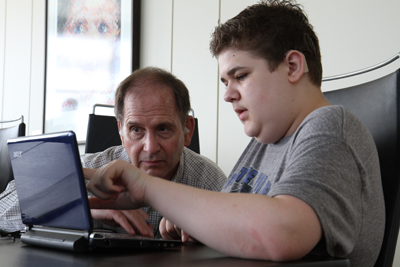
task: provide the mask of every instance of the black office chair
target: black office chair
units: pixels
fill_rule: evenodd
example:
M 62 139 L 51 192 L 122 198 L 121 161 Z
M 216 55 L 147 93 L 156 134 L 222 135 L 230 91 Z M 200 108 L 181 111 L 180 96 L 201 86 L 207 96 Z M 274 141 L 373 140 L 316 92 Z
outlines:
M 114 116 L 96 115 L 95 112 L 96 107 L 113 108 L 115 107 L 112 105 L 95 104 L 93 107 L 93 114 L 89 114 L 89 118 L 88 125 L 86 142 L 85 149 L 85 153 L 94 153 L 103 151 L 109 147 L 114 146 L 121 145 L 121 141 L 118 130 L 118 126 L 116 118 Z M 199 136 L 198 129 L 198 121 L 195 117 L 195 126 L 194 133 L 192 138 L 191 143 L 188 148 L 200 154 Z M 192 114 L 194 118 L 194 112 L 195 111 L 191 110 Z
M 93 107 L 93 113 L 89 115 L 86 142 L 85 149 L 85 153 L 94 153 L 103 151 L 109 147 L 121 145 L 121 141 L 118 130 L 118 126 L 116 118 L 113 116 L 99 115 L 95 114 L 96 107 L 113 108 L 115 107 L 112 105 L 95 104 Z
M 398 70 L 382 78 L 366 83 L 334 91 L 327 92 L 323 93 L 330 103 L 344 106 L 360 118 L 370 131 L 376 144 L 379 156 L 386 211 L 386 223 L 383 244 L 377 261 L 375 267 L 391 267 L 393 263 L 398 236 L 400 221 L 400 157 L 399 153 L 400 109 L 399 105 L 400 97 L 400 68 Z M 342 79 L 378 69 L 395 61 L 399 58 L 400 54 L 376 66 L 353 73 L 334 77 L 323 78 L 323 82 L 327 82 L 333 80 Z
M 200 154 L 200 149 L 199 132 L 199 125 L 198 120 L 195 116 L 193 108 L 192 110 L 191 108 L 190 112 L 194 119 L 195 123 L 194 132 L 191 141 L 190 146 L 189 144 L 188 148 L 197 153 Z
M 25 136 L 26 127 L 25 125 L 23 115 L 19 119 L 6 121 L 0 121 L 0 124 L 20 122 L 16 125 L 5 128 L 0 128 L 0 194 L 6 189 L 7 185 L 10 181 L 14 179 L 7 144 L 8 139 L 17 137 L 21 136 Z

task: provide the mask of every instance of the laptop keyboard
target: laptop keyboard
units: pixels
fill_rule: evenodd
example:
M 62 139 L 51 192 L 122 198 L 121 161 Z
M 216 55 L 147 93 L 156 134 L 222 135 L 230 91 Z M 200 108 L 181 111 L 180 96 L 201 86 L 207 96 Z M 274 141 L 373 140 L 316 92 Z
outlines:
M 141 239 L 145 240 L 147 239 L 151 239 L 153 240 L 154 238 L 142 236 L 137 235 L 133 235 L 118 233 L 94 233 L 93 237 L 95 238 L 102 239 L 100 238 L 115 239 Z

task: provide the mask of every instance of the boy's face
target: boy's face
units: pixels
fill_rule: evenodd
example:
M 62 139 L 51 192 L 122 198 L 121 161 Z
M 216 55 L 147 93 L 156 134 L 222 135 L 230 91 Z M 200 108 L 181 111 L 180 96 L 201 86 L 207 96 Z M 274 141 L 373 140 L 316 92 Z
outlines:
M 293 133 L 292 127 L 297 115 L 295 91 L 288 80 L 289 67 L 285 62 L 280 64 L 276 70 L 270 73 L 266 60 L 255 56 L 246 51 L 231 48 L 227 48 L 219 54 L 218 59 L 221 76 L 221 80 L 226 86 L 226 91 L 224 96 L 224 100 L 231 103 L 235 112 L 244 125 L 244 129 L 246 134 L 251 137 L 255 137 L 258 142 L 265 143 L 274 143 L 286 136 Z

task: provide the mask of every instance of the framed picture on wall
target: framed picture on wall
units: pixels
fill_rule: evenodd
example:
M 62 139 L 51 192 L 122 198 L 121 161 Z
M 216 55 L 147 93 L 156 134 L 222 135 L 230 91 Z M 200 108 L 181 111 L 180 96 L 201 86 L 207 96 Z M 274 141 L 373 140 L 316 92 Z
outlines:
M 46 53 L 44 127 L 45 133 L 73 130 L 76 134 L 79 142 L 85 141 L 88 118 L 93 109 L 94 104 L 114 105 L 114 94 L 118 84 L 134 70 L 139 68 L 140 8 L 140 0 L 46 0 Z

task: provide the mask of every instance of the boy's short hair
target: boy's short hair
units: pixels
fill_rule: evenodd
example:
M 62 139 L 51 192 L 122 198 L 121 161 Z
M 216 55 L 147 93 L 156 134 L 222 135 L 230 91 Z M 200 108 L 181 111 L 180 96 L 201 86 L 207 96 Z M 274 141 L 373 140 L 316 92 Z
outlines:
M 310 81 L 317 86 L 321 86 L 322 78 L 322 70 L 321 57 L 318 38 L 301 6 L 291 1 L 283 0 L 264 0 L 245 9 L 236 16 L 215 28 L 210 45 L 210 51 L 216 58 L 225 48 L 235 48 L 247 51 L 262 58 L 266 59 L 269 66 L 270 71 L 275 70 L 284 59 L 288 51 L 292 50 L 296 50 L 301 52 L 305 55 L 309 70 Z

